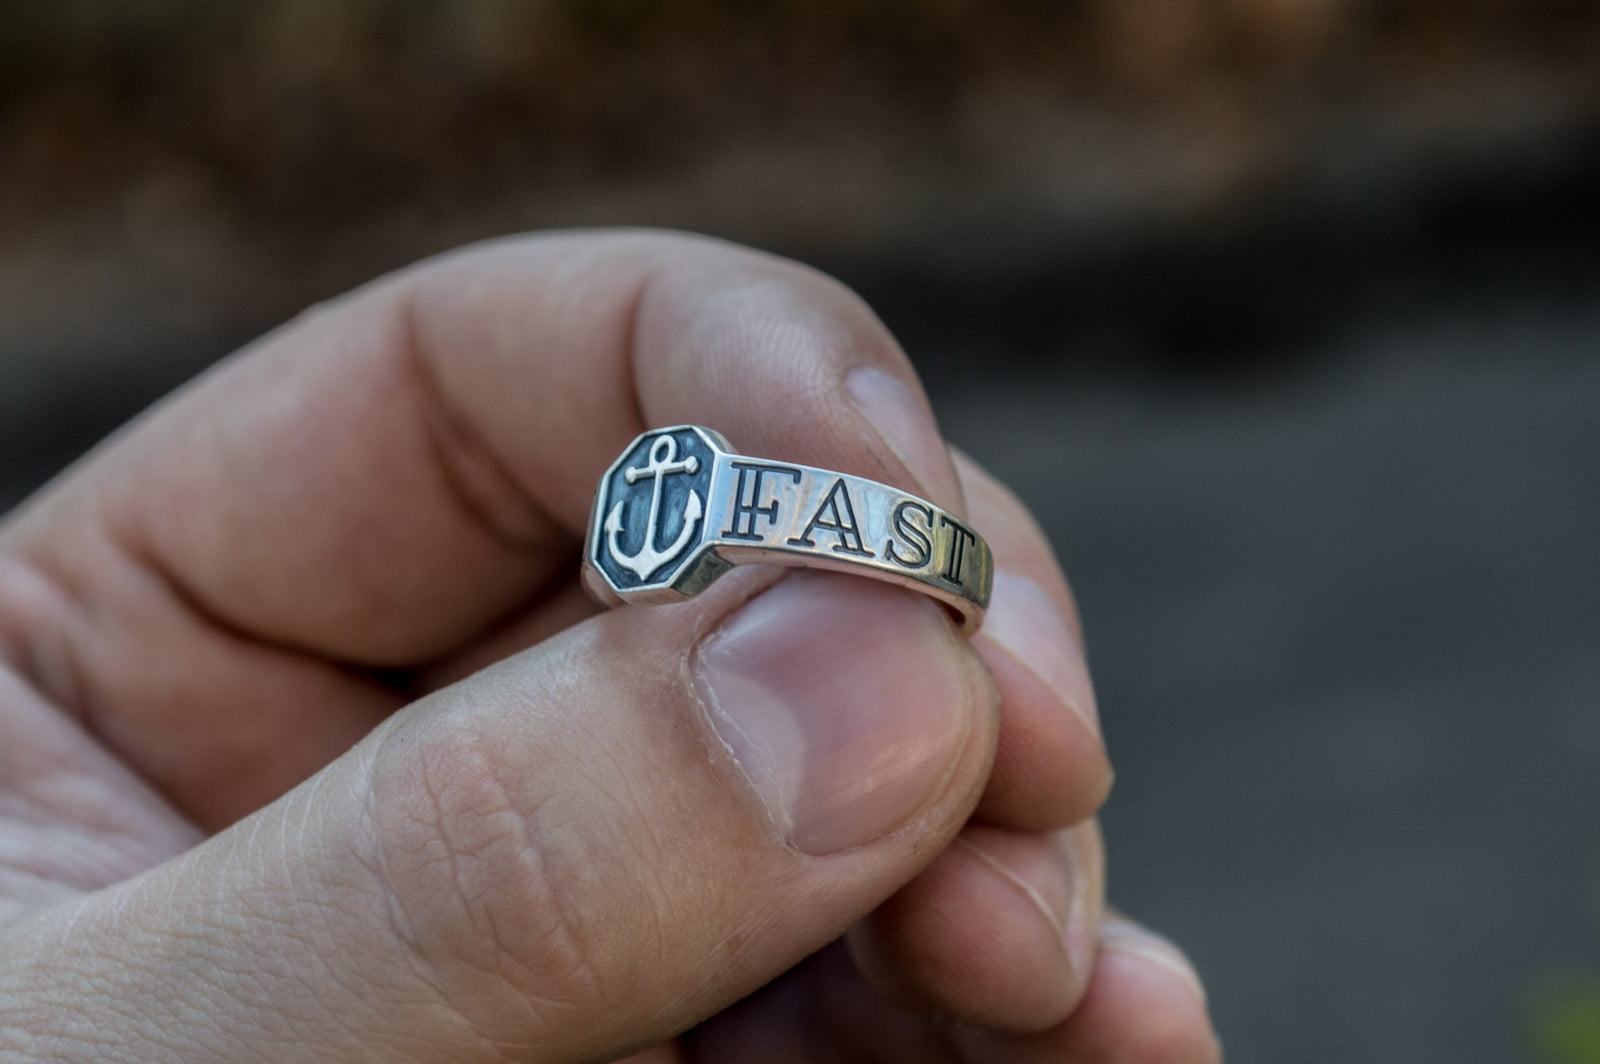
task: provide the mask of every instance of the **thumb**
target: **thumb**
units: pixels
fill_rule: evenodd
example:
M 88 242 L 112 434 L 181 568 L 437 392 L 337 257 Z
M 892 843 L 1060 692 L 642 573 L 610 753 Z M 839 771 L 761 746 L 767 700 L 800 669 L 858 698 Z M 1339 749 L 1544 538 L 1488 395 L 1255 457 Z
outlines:
M 110 890 L 35 914 L 0 938 L 0 1000 L 19 1003 L 26 1059 L 183 1062 L 275 1059 L 469 1061 L 610 1059 L 669 1037 L 750 992 L 838 935 L 917 872 L 959 828 L 988 772 L 996 720 L 988 677 L 941 610 L 925 599 L 846 575 L 795 574 L 739 605 L 711 592 L 684 606 L 612 611 L 404 710 L 304 786 L 192 852 Z

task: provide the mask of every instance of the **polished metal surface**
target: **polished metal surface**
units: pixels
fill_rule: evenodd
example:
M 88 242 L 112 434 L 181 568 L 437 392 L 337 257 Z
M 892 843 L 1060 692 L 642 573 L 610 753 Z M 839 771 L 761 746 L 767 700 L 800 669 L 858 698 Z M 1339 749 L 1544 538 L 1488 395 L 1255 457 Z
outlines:
M 987 543 L 961 519 L 932 503 L 882 483 L 824 469 L 739 455 L 714 431 L 696 426 L 677 426 L 649 431 L 636 439 L 602 477 L 591 516 L 584 569 L 586 586 L 604 602 L 651 604 L 679 601 L 698 593 L 735 564 L 762 563 L 844 570 L 891 582 L 931 596 L 953 609 L 968 633 L 980 626 L 993 581 L 993 558 Z

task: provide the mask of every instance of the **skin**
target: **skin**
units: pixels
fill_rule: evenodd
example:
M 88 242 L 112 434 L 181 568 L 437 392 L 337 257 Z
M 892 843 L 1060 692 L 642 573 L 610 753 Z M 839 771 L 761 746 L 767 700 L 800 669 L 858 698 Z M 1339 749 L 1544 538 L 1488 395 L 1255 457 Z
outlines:
M 545 235 L 477 247 L 416 266 L 305 314 L 219 366 L 117 435 L 0 524 L 0 1061 L 1059 1061 L 1200 1064 L 1221 1059 L 1196 976 L 1172 945 L 1103 908 L 1104 856 L 1093 816 L 1111 786 L 1070 591 L 1037 525 L 1002 485 L 944 447 L 909 362 L 866 307 L 836 282 L 789 262 L 697 237 L 631 232 Z M 714 425 L 743 451 L 889 481 L 966 515 L 994 547 L 1001 584 L 990 621 L 969 646 L 926 600 L 842 575 L 793 586 L 841 608 L 841 634 L 773 628 L 877 692 L 882 725 L 842 751 L 887 765 L 875 822 L 804 835 L 788 829 L 723 734 L 696 678 L 708 674 L 716 633 L 781 597 L 780 572 L 744 568 L 685 605 L 600 612 L 578 591 L 575 567 L 594 482 L 626 442 L 649 425 Z M 898 406 L 863 411 L 849 373 L 865 366 Z M 916 651 L 855 656 L 850 625 L 871 617 L 873 636 Z M 913 689 L 928 705 L 887 705 Z

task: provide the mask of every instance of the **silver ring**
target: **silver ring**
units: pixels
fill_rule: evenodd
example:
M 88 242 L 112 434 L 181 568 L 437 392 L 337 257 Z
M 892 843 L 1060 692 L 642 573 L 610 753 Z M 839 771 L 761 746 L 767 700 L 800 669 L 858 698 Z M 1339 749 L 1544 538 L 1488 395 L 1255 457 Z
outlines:
M 712 429 L 687 425 L 652 430 L 638 437 L 606 471 L 597 490 L 589 525 L 583 577 L 592 594 L 607 604 L 660 604 L 680 601 L 699 593 L 736 564 L 762 563 L 842 570 L 880 579 L 929 595 L 954 610 L 967 633 L 977 630 L 988 604 L 993 580 L 993 557 L 987 543 L 961 519 L 932 503 L 885 484 L 824 469 L 739 455 Z

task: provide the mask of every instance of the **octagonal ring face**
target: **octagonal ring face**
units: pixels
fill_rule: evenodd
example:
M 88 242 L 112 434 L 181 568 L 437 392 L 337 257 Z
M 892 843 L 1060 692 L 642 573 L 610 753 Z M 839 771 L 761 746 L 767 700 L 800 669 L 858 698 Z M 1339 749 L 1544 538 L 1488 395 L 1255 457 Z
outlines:
M 715 455 L 726 446 L 712 434 L 696 426 L 678 426 L 645 433 L 608 469 L 601 483 L 591 524 L 590 563 L 619 594 L 670 588 L 698 556 L 706 539 Z

